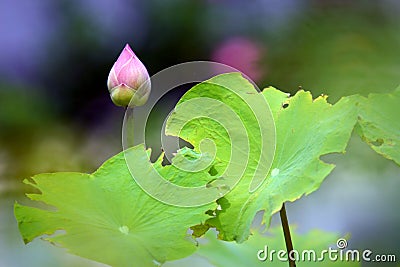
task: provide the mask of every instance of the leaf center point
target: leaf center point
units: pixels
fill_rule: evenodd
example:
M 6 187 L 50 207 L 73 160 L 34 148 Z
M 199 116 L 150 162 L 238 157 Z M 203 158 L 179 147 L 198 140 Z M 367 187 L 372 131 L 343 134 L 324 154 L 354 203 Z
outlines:
M 119 226 L 119 231 L 124 234 L 127 235 L 129 234 L 129 227 L 125 225 L 124 225 L 120 227 Z
M 271 176 L 273 177 L 277 176 L 280 172 L 281 171 L 277 168 L 274 168 L 271 172 Z

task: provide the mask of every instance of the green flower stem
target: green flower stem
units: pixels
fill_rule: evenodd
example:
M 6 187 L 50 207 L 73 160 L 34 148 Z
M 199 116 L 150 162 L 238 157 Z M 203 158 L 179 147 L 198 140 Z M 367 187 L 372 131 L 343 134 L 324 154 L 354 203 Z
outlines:
M 283 203 L 280 213 L 281 222 L 284 234 L 285 242 L 287 250 L 289 262 L 289 267 L 296 267 L 296 264 L 294 260 L 290 259 L 289 255 L 290 253 L 293 249 L 293 244 L 291 238 L 290 230 L 286 212 L 285 205 L 284 203 Z

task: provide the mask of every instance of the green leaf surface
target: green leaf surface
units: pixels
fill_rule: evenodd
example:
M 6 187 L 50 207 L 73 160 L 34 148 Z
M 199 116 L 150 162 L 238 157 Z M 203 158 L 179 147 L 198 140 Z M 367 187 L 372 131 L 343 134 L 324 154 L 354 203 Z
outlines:
M 197 148 L 203 139 L 212 139 L 218 148 L 215 163 L 220 174 L 228 162 L 231 145 L 229 137 L 216 122 L 205 118 L 190 121 L 181 129 L 174 124 L 182 125 L 187 116 L 178 109 L 180 104 L 198 97 L 211 97 L 224 103 L 237 113 L 249 133 L 248 137 L 250 158 L 247 164 L 245 172 L 239 183 L 225 196 L 217 201 L 222 207 L 214 212 L 218 215 L 208 220 L 207 225 L 218 229 L 220 239 L 242 241 L 246 240 L 250 233 L 250 225 L 257 211 L 265 210 L 264 221 L 269 222 L 271 215 L 278 211 L 285 201 L 293 201 L 318 189 L 322 181 L 333 169 L 334 165 L 325 163 L 320 160 L 320 156 L 331 153 L 343 153 L 350 136 L 356 120 L 357 111 L 354 104 L 348 99 L 343 99 L 334 105 L 328 104 L 325 97 L 319 97 L 314 100 L 309 92 L 299 91 L 293 98 L 274 88 L 266 88 L 262 94 L 269 103 L 276 126 L 276 149 L 271 168 L 269 173 L 255 173 L 267 178 L 253 194 L 249 191 L 255 171 L 259 164 L 264 165 L 264 170 L 269 168 L 270 162 L 258 156 L 262 140 L 260 134 L 266 129 L 260 129 L 254 116 L 253 107 L 259 105 L 252 102 L 257 97 L 245 99 L 247 106 L 242 103 L 241 99 L 227 92 L 223 87 L 231 87 L 240 88 L 246 94 L 254 96 L 254 89 L 251 84 L 237 73 L 217 76 L 194 87 L 185 94 L 178 104 L 177 108 L 167 123 L 167 133 L 179 136 L 192 144 Z M 200 107 L 194 107 L 191 113 L 196 113 Z M 262 150 L 269 149 L 265 146 Z
M 234 242 L 221 241 L 216 238 L 215 233 L 210 231 L 206 235 L 206 242 L 201 242 L 197 254 L 205 258 L 216 267 L 234 266 L 238 267 L 257 266 L 288 267 L 288 262 L 279 260 L 276 253 L 281 250 L 285 252 L 284 258 L 287 259 L 286 248 L 281 227 L 275 227 L 269 230 L 267 234 L 262 234 L 257 230 L 253 231 L 253 235 L 245 242 L 241 244 Z M 321 256 L 322 251 L 330 248 L 340 251 L 337 247 L 336 242 L 341 237 L 337 234 L 325 232 L 318 230 L 313 230 L 303 235 L 293 232 L 292 237 L 294 245 L 294 249 L 299 252 L 297 266 L 322 266 L 326 267 L 335 266 L 353 267 L 360 266 L 360 262 L 346 261 L 331 261 L 326 253 L 323 258 Z M 260 250 L 267 251 L 268 257 L 263 261 L 259 260 L 257 255 Z M 270 254 L 272 250 L 276 250 L 271 259 Z M 264 252 L 259 254 L 261 258 L 266 256 Z M 315 261 L 313 252 L 307 252 L 311 250 L 315 251 Z M 318 262 L 318 258 L 323 259 Z M 336 255 L 340 256 L 339 251 Z M 347 256 L 343 254 L 344 258 Z
M 71 253 L 114 266 L 153 266 L 166 261 L 181 258 L 193 253 L 196 248 L 196 241 L 186 233 L 191 225 L 200 223 L 210 217 L 203 212 L 211 208 L 215 208 L 214 204 L 206 206 L 191 208 L 169 206 L 147 195 L 135 182 L 128 171 L 123 152 L 106 161 L 94 174 L 72 173 L 41 174 L 33 177 L 31 182 L 25 179 L 25 183 L 29 184 L 38 189 L 41 193 L 28 195 L 33 204 L 40 202 L 46 203 L 45 207 L 32 207 L 15 204 L 15 213 L 23 239 L 27 243 L 39 236 L 52 235 L 43 239 L 68 249 Z M 180 170 L 175 170 L 171 167 L 164 168 L 159 164 L 156 168 L 166 177 L 173 176 Z M 135 157 L 145 148 L 141 145 L 127 150 Z M 137 157 L 137 167 L 143 166 L 150 159 Z M 203 176 L 210 176 L 205 169 Z
M 168 119 L 165 132 L 170 135 L 175 135 L 192 143 L 197 151 L 211 152 L 206 149 L 201 149 L 207 144 L 212 147 L 208 140 L 212 140 L 215 147 L 215 159 L 213 164 L 220 177 L 222 176 L 226 185 L 232 188 L 239 179 L 254 179 L 249 189 L 253 191 L 261 184 L 260 177 L 266 174 L 271 166 L 275 147 L 275 131 L 272 113 L 265 98 L 256 90 L 252 84 L 238 73 L 232 73 L 217 76 L 194 87 L 180 99 L 175 110 Z
M 357 132 L 364 141 L 375 151 L 379 154 L 395 162 L 400 166 L 400 88 L 394 92 L 389 94 L 370 94 L 367 98 L 359 96 L 355 98 L 358 102 L 359 110 L 358 123 L 356 129 Z

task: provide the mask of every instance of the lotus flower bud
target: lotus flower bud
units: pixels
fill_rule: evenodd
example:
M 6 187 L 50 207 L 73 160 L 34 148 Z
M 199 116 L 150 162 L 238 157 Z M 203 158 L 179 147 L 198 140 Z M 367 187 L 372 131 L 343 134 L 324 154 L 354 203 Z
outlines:
M 120 106 L 140 106 L 146 103 L 147 100 L 150 93 L 151 88 L 149 76 L 147 70 L 143 64 L 134 53 L 128 44 L 127 44 L 114 64 L 109 74 L 107 85 L 111 98 L 115 105 Z

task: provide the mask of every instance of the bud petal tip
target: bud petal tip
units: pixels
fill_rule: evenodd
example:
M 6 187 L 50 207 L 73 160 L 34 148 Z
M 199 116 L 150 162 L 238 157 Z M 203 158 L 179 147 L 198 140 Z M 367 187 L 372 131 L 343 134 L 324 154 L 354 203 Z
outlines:
M 117 60 L 114 64 L 109 74 L 107 83 L 109 92 L 113 102 L 118 106 L 139 106 L 145 104 L 150 93 L 151 87 L 149 77 L 147 70 L 141 61 L 137 57 L 128 44 L 126 44 Z

